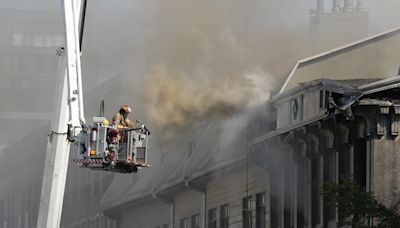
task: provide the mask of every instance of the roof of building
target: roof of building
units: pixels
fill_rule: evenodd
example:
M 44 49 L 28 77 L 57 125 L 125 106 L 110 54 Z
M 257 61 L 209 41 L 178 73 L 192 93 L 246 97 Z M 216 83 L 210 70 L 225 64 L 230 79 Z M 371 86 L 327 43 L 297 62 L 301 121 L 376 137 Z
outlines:
M 364 79 L 373 78 L 380 76 L 391 77 L 397 75 L 399 67 L 400 57 L 400 53 L 393 47 L 399 47 L 400 43 L 400 27 L 394 29 L 336 48 L 329 51 L 312 56 L 298 61 L 292 69 L 281 89 L 280 93 L 295 87 L 302 82 L 310 81 L 321 78 L 322 74 L 325 78 L 334 79 L 345 79 L 349 78 L 358 79 Z
M 378 79 L 351 79 L 341 80 L 321 79 L 317 79 L 311 81 L 299 83 L 296 87 L 283 91 L 272 98 L 272 102 L 279 100 L 284 99 L 295 94 L 308 89 L 318 87 L 322 88 L 322 89 L 337 93 L 344 94 L 349 94 L 360 93 L 363 91 L 358 87 L 375 82 L 381 81 Z
M 186 188 L 185 182 L 197 182 L 216 174 L 222 172 L 230 167 L 239 165 L 246 161 L 247 143 L 248 132 L 244 129 L 248 124 L 247 120 L 244 120 L 244 125 L 238 124 L 227 123 L 223 121 L 206 122 L 184 134 L 174 143 L 162 144 L 169 147 L 157 149 L 150 149 L 149 155 L 154 157 L 149 158 L 152 167 L 136 174 L 131 179 L 124 175 L 117 175 L 107 194 L 103 197 L 102 204 L 103 208 L 108 212 L 117 214 L 122 209 L 134 205 L 144 199 L 154 196 L 164 196 L 181 190 Z M 260 111 L 257 107 L 257 110 L 251 110 L 258 115 Z M 232 121 L 243 121 L 239 115 L 238 120 Z M 258 121 L 256 125 L 262 125 Z M 131 180 L 128 184 L 126 180 Z M 253 122 L 253 118 L 249 118 Z
M 243 156 L 245 150 L 242 148 L 246 143 L 233 142 L 233 145 L 220 145 L 222 139 L 220 134 L 221 128 L 220 123 L 214 122 L 209 122 L 192 131 L 188 134 L 182 136 L 182 138 L 174 139 L 177 143 L 172 143 L 167 147 L 161 149 L 161 151 L 153 149 L 149 151 L 149 160 L 152 167 L 139 172 L 132 177 L 134 179 L 129 178 L 125 175 L 116 175 L 113 183 L 110 187 L 108 192 L 103 199 L 102 205 L 106 209 L 117 207 L 127 204 L 131 204 L 136 201 L 154 194 L 163 194 L 171 189 L 180 188 L 184 185 L 185 180 L 192 179 L 202 173 L 213 170 L 222 165 Z M 133 181 L 126 185 L 127 180 Z M 161 154 L 161 157 L 156 156 Z

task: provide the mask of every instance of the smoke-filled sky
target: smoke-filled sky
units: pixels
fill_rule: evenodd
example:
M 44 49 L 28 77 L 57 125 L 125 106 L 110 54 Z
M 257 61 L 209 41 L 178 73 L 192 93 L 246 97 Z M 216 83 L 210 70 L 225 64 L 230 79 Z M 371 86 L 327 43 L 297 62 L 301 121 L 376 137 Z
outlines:
M 263 96 L 277 86 L 297 59 L 334 47 L 337 43 L 331 44 L 336 38 L 321 41 L 323 48 L 315 48 L 310 42 L 309 15 L 308 10 L 315 8 L 315 1 L 281 1 L 274 0 L 266 1 L 256 0 L 244 2 L 240 1 L 186 1 L 182 0 L 164 1 L 117 1 L 111 4 L 107 1 L 89 1 L 85 45 L 87 50 L 83 58 L 88 74 L 98 74 L 94 77 L 99 81 L 113 74 L 120 73 L 131 78 L 135 97 L 127 102 L 138 108 L 134 111 L 142 118 L 148 117 L 153 125 L 175 124 L 182 125 L 184 121 L 191 122 L 196 119 L 201 119 L 203 115 L 216 115 L 220 112 L 230 112 L 245 105 L 259 94 L 253 88 L 261 83 L 265 86 Z M 399 4 L 395 1 L 370 1 L 368 7 L 371 12 L 370 21 L 370 32 L 382 31 L 395 25 L 397 14 L 393 11 L 393 20 L 383 19 L 379 16 L 388 5 Z M 246 77 L 251 73 L 253 78 Z M 136 88 L 137 84 L 144 85 Z

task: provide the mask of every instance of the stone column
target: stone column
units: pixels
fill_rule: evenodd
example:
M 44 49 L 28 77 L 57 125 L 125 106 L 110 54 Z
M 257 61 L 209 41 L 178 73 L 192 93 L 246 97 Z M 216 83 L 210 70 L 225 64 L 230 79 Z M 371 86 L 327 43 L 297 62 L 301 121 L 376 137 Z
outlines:
M 284 220 L 285 224 L 290 222 L 289 226 L 294 228 L 298 227 L 310 227 L 306 225 L 311 223 L 307 220 L 308 214 L 307 207 L 307 203 L 308 192 L 306 188 L 308 182 L 306 179 L 307 174 L 306 167 L 306 161 L 309 161 L 306 157 L 307 149 L 307 145 L 304 131 L 299 134 L 290 134 L 283 139 L 283 143 L 290 146 L 292 149 L 286 149 L 291 156 L 287 159 L 288 165 L 285 167 L 292 167 L 289 169 L 290 173 L 290 180 L 286 180 L 290 183 L 285 185 L 285 187 L 289 187 L 291 192 L 291 199 L 292 199 L 290 207 L 291 214 L 289 219 Z

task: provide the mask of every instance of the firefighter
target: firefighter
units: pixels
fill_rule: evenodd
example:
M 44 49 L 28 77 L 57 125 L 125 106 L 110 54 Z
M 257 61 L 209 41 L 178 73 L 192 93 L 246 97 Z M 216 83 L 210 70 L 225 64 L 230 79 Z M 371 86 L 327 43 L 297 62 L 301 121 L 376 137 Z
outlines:
M 117 129 L 114 129 L 112 128 L 108 130 L 107 136 L 107 140 L 108 146 L 107 145 L 108 152 L 106 156 L 106 159 L 108 163 L 112 166 L 114 166 L 118 153 L 119 148 L 118 143 L 119 142 L 121 138 L 120 131 L 117 127 Z
M 112 124 L 117 126 L 119 128 L 134 128 L 135 126 L 127 117 L 128 114 L 132 112 L 132 109 L 127 105 L 122 105 L 119 111 L 114 114 L 114 116 L 112 120 Z
M 108 150 L 109 152 L 106 159 L 110 162 L 111 166 L 114 166 L 115 164 L 116 159 L 118 155 L 119 147 L 119 142 L 121 142 L 122 136 L 120 128 L 134 128 L 135 126 L 127 117 L 128 114 L 132 112 L 132 109 L 127 105 L 122 105 L 119 111 L 114 114 L 114 116 L 112 120 L 112 124 L 118 128 L 114 129 L 109 129 L 107 136 Z

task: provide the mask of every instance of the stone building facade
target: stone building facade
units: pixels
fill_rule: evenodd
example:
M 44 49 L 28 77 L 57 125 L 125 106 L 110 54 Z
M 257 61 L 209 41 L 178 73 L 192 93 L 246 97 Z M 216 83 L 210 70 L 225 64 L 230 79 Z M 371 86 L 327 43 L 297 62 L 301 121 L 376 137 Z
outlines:
M 373 191 L 379 200 L 387 206 L 392 207 L 398 204 L 398 177 L 396 173 L 396 151 L 399 151 L 397 139 L 397 130 L 400 123 L 398 119 L 398 91 L 399 79 L 395 77 L 373 82 L 369 80 L 348 80 L 334 81 L 325 79 L 308 82 L 278 95 L 273 101 L 278 110 L 277 130 L 254 140 L 251 144 L 255 154 L 264 152 L 264 159 L 267 166 L 273 167 L 270 172 L 275 173 L 280 173 L 273 188 L 276 192 L 271 195 L 278 195 L 278 204 L 275 209 L 271 205 L 271 210 L 279 211 L 275 227 L 336 227 L 341 212 L 326 203 L 320 192 L 323 182 L 331 182 L 340 183 L 346 180 L 351 180 L 358 184 L 364 191 Z M 268 163 L 268 148 L 275 148 L 279 164 L 274 167 Z

